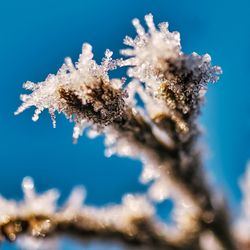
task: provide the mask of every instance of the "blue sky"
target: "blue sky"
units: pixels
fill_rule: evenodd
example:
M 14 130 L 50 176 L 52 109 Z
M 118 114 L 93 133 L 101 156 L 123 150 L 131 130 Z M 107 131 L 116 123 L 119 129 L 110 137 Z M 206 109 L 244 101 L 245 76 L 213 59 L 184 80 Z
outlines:
M 139 162 L 113 157 L 107 160 L 103 155 L 102 138 L 92 140 L 82 137 L 77 145 L 73 145 L 71 140 L 72 126 L 64 117 L 58 117 L 57 129 L 53 129 L 48 115 L 44 113 L 36 124 L 31 121 L 32 109 L 15 118 L 13 113 L 20 103 L 19 94 L 23 92 L 21 84 L 27 80 L 41 81 L 50 73 L 55 73 L 62 63 L 65 57 L 69 56 L 76 60 L 83 42 L 88 42 L 93 45 L 96 60 L 100 60 L 107 47 L 114 51 L 114 56 L 119 57 L 118 51 L 123 47 L 122 42 L 125 35 L 135 35 L 130 19 L 137 17 L 141 18 L 150 11 L 154 16 L 156 22 L 165 21 L 170 22 L 170 30 L 178 30 L 181 34 L 183 50 L 188 53 L 195 51 L 202 54 L 207 52 L 212 56 L 214 64 L 222 66 L 223 75 L 218 83 L 209 87 L 206 104 L 202 114 L 201 121 L 205 131 L 203 142 L 206 146 L 205 166 L 210 172 L 214 183 L 230 197 L 231 206 L 235 209 L 240 198 L 238 179 L 243 174 L 247 162 L 250 157 L 249 141 L 250 137 L 250 98 L 249 58 L 250 54 L 249 1 L 245 0 L 231 1 L 207 1 L 131 0 L 122 1 L 112 0 L 99 1 L 98 0 L 22 1 L 12 0 L 0 2 L 0 57 L 1 88 L 0 95 L 0 164 L 1 172 L 0 193 L 7 197 L 21 198 L 20 182 L 25 175 L 33 176 L 38 190 L 42 191 L 55 186 L 62 191 L 62 200 L 68 195 L 72 187 L 78 184 L 84 184 L 88 191 L 87 203 L 101 205 L 110 202 L 119 202 L 124 192 L 142 192 L 146 187 L 137 182 L 141 167 Z M 65 242 L 65 249 L 78 249 L 70 244 Z M 8 244 L 3 249 L 11 249 Z

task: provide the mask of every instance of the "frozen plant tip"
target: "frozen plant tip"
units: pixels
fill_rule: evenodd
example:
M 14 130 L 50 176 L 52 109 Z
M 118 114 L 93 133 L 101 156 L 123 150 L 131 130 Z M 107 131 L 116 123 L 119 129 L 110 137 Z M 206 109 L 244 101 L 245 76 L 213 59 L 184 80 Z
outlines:
M 143 183 L 151 182 L 147 193 L 142 196 L 127 194 L 121 204 L 102 209 L 82 205 L 82 191 L 74 191 L 68 202 L 61 210 L 54 205 L 58 194 L 54 192 L 44 196 L 50 202 L 46 203 L 34 194 L 32 181 L 26 179 L 24 187 L 25 195 L 25 202 L 29 202 L 31 211 L 27 210 L 26 206 L 4 200 L 3 204 L 5 218 L 2 222 L 2 235 L 13 241 L 19 233 L 15 228 L 16 223 L 21 225 L 20 233 L 26 232 L 32 236 L 45 236 L 56 233 L 65 232 L 89 239 L 96 237 L 108 239 L 116 239 L 124 243 L 135 245 L 147 249 L 196 250 L 219 249 L 235 250 L 248 244 L 249 238 L 244 235 L 235 234 L 224 202 L 215 197 L 213 190 L 207 181 L 204 173 L 201 154 L 198 145 L 200 130 L 197 121 L 208 84 L 216 82 L 222 72 L 220 66 L 212 66 L 210 55 L 185 54 L 181 49 L 179 32 L 169 32 L 167 23 L 160 23 L 157 28 L 153 21 L 153 15 L 145 15 L 146 31 L 137 18 L 132 21 L 138 35 L 134 39 L 126 36 L 124 43 L 131 47 L 120 51 L 125 58 L 116 60 L 112 59 L 112 52 L 107 49 L 100 65 L 93 58 L 92 49 L 89 44 L 84 44 L 78 62 L 74 65 L 70 58 L 66 58 L 64 63 L 56 75 L 49 75 L 45 81 L 37 84 L 30 82 L 24 83 L 24 88 L 32 92 L 21 96 L 23 103 L 14 114 L 18 114 L 32 106 L 37 107 L 32 120 L 36 121 L 43 110 L 48 109 L 55 127 L 55 112 L 62 113 L 75 124 L 73 136 L 75 142 L 87 127 L 89 138 L 101 134 L 105 135 L 106 156 L 114 154 L 139 159 L 144 167 L 139 180 Z M 153 204 L 170 198 L 174 204 L 172 215 L 173 223 L 169 224 L 159 220 L 155 214 Z M 112 79 L 108 72 L 119 67 L 127 67 L 131 82 L 124 84 L 125 78 Z M 249 219 L 245 208 L 249 202 L 243 204 L 245 217 Z M 42 227 L 45 220 L 50 222 L 50 227 Z M 244 181 L 244 193 L 247 197 L 246 185 Z M 34 234 L 33 226 L 40 229 Z
M 74 120 L 77 125 L 82 124 L 83 120 L 87 122 L 92 122 L 98 125 L 106 125 L 113 122 L 111 120 L 119 120 L 122 116 L 125 103 L 123 99 L 125 95 L 124 91 L 121 89 L 122 81 L 118 79 L 110 80 L 108 76 L 108 71 L 116 68 L 117 62 L 111 59 L 112 52 L 108 50 L 106 51 L 105 56 L 101 65 L 99 65 L 93 60 L 92 47 L 88 44 L 84 44 L 83 47 L 82 52 L 76 65 L 73 64 L 70 58 L 66 58 L 64 63 L 56 75 L 49 75 L 45 81 L 37 84 L 29 82 L 24 84 L 24 88 L 33 91 L 31 95 L 22 95 L 20 99 L 24 102 L 14 114 L 19 114 L 31 106 L 35 106 L 36 108 L 35 113 L 33 117 L 33 121 L 37 121 L 41 112 L 45 109 L 48 109 L 53 121 L 55 127 L 55 112 L 64 113 L 66 117 Z
M 145 84 L 145 92 L 154 98 L 155 102 L 161 103 L 162 101 L 166 104 L 160 112 L 163 113 L 167 112 L 177 124 L 179 132 L 187 133 L 189 128 L 186 123 L 190 116 L 196 115 L 199 111 L 200 105 L 206 89 L 208 82 L 216 82 L 222 72 L 220 66 L 211 66 L 211 57 L 207 54 L 201 56 L 196 53 L 188 55 L 181 51 L 180 36 L 179 32 L 170 32 L 168 29 L 168 23 L 161 23 L 156 28 L 153 20 L 153 16 L 150 14 L 144 17 L 148 28 L 148 32 L 145 31 L 138 19 L 132 20 L 137 32 L 137 36 L 133 39 L 129 37 L 124 38 L 124 43 L 131 47 L 120 52 L 128 58 L 121 64 L 129 66 L 128 75 L 139 80 Z M 159 116 L 159 108 L 154 110 L 151 109 L 151 116 L 155 117 Z M 157 105 L 161 107 L 163 105 Z

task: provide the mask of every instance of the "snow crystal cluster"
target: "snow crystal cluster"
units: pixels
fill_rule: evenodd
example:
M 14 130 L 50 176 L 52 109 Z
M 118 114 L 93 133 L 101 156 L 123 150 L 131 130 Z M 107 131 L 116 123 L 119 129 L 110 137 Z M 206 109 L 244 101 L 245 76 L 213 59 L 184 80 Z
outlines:
M 155 125 L 151 117 L 162 116 L 177 123 L 177 127 L 189 132 L 188 123 L 183 119 L 182 114 L 186 114 L 189 110 L 194 109 L 201 91 L 207 83 L 216 81 L 221 72 L 220 68 L 211 66 L 211 59 L 208 55 L 200 56 L 196 54 L 186 55 L 181 51 L 179 32 L 169 32 L 167 23 L 159 23 L 159 29 L 155 27 L 152 15 L 150 14 L 144 17 L 149 30 L 146 32 L 137 18 L 132 21 L 138 34 L 135 39 L 126 36 L 124 43 L 133 48 L 122 50 L 121 53 L 129 58 L 122 60 L 113 60 L 111 51 L 107 50 L 100 66 L 93 59 L 91 46 L 87 44 L 83 45 L 82 53 L 79 58 L 78 62 L 74 65 L 68 57 L 56 75 L 49 75 L 46 81 L 36 84 L 30 82 L 24 83 L 24 88 L 31 90 L 31 94 L 21 96 L 23 103 L 16 112 L 17 115 L 32 106 L 37 107 L 32 120 L 36 121 L 43 110 L 48 109 L 55 127 L 55 112 L 64 113 L 66 117 L 74 121 L 75 125 L 73 137 L 76 141 L 86 127 L 91 127 L 91 136 L 103 132 L 106 137 L 106 154 L 110 156 L 115 153 L 122 156 L 127 156 L 140 159 L 144 165 L 144 169 L 141 180 L 145 183 L 151 180 L 156 180 L 149 192 L 150 197 L 157 200 L 163 200 L 169 196 L 179 197 L 171 186 L 171 182 L 164 177 L 160 171 L 163 159 L 159 156 L 165 148 L 173 146 L 168 133 Z M 128 76 L 135 79 L 124 88 L 122 80 L 109 78 L 108 72 L 119 67 L 128 66 Z M 144 104 L 145 111 L 137 103 L 136 94 L 139 95 Z M 183 199 L 183 204 L 191 203 Z
M 24 195 L 24 199 L 19 202 L 8 200 L 2 197 L 0 199 L 0 231 L 9 241 L 15 241 L 17 236 L 21 235 L 18 242 L 22 249 L 33 250 L 57 249 L 58 241 L 54 238 L 45 241 L 41 239 L 55 232 L 58 226 L 63 225 L 78 223 L 76 219 L 85 221 L 79 225 L 79 229 L 96 231 L 97 232 L 103 230 L 107 227 L 110 230 L 133 234 L 132 233 L 135 229 L 132 220 L 137 219 L 151 218 L 154 214 L 154 208 L 148 201 L 145 196 L 128 194 L 123 197 L 122 204 L 109 206 L 102 208 L 91 207 L 84 204 L 85 194 L 85 189 L 82 187 L 75 187 L 63 206 L 59 208 L 57 204 L 59 196 L 59 192 L 53 189 L 41 194 L 36 193 L 33 181 L 30 177 L 25 177 L 22 184 L 22 188 Z M 26 233 L 25 236 L 21 234 Z
M 121 88 L 123 81 L 118 79 L 109 80 L 107 72 L 116 68 L 118 60 L 111 60 L 112 52 L 108 49 L 100 66 L 93 60 L 92 47 L 88 44 L 83 44 L 82 53 L 79 58 L 78 62 L 74 65 L 70 58 L 66 58 L 65 62 L 59 70 L 56 75 L 50 74 L 45 81 L 37 84 L 30 82 L 24 83 L 24 88 L 33 92 L 28 95 L 21 95 L 22 104 L 14 114 L 18 114 L 22 112 L 26 109 L 32 106 L 36 107 L 34 115 L 32 119 L 37 122 L 39 115 L 44 109 L 48 109 L 55 128 L 55 111 L 59 113 L 63 112 L 68 119 L 73 119 L 76 124 L 74 131 L 74 136 L 76 140 L 79 135 L 84 125 L 89 122 L 96 124 L 100 124 L 107 125 L 113 121 L 122 118 L 125 92 Z

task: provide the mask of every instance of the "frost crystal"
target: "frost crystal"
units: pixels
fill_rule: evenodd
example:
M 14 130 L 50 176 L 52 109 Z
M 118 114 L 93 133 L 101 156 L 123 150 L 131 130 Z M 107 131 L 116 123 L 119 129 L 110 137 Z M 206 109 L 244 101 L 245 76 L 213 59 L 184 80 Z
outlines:
M 24 200 L 19 202 L 9 201 L 1 197 L 0 202 L 0 223 L 3 222 L 8 221 L 10 217 L 16 216 L 18 214 L 24 216 L 31 214 L 37 214 L 44 215 L 53 214 L 56 210 L 56 204 L 59 194 L 56 190 L 52 189 L 40 195 L 35 192 L 33 180 L 29 176 L 23 179 L 22 187 L 24 194 Z
M 241 181 L 240 184 L 242 191 L 243 195 L 242 206 L 242 211 L 241 216 L 237 222 L 236 223 L 235 228 L 236 236 L 243 242 L 248 242 L 249 245 L 250 241 L 250 233 L 249 235 L 250 229 L 250 161 L 248 164 L 246 173 L 244 177 Z
M 144 17 L 149 31 L 145 32 L 138 19 L 132 20 L 138 35 L 133 39 L 127 36 L 124 40 L 124 43 L 132 48 L 122 50 L 121 53 L 129 58 L 121 63 L 129 66 L 128 75 L 141 81 L 146 83 L 146 90 L 153 96 L 159 96 L 166 101 L 169 109 L 178 109 L 187 114 L 191 109 L 195 109 L 197 104 L 197 97 L 203 95 L 204 88 L 208 82 L 214 82 L 218 80 L 218 75 L 222 73 L 219 66 L 211 66 L 211 57 L 207 54 L 201 56 L 195 53 L 188 55 L 184 54 L 181 50 L 180 39 L 180 34 L 177 32 L 170 32 L 168 29 L 168 23 L 159 23 L 158 28 L 154 26 L 153 16 L 150 14 Z
M 22 104 L 14 114 L 18 114 L 22 112 L 26 109 L 32 106 L 36 107 L 35 113 L 33 117 L 34 122 L 38 120 L 40 114 L 44 109 L 48 109 L 55 127 L 55 112 L 63 112 L 67 118 L 73 119 L 76 124 L 73 137 L 77 139 L 81 133 L 86 123 L 91 122 L 100 125 L 106 125 L 110 123 L 114 120 L 122 119 L 123 112 L 123 108 L 125 104 L 123 99 L 126 95 L 124 91 L 120 88 L 124 80 L 115 79 L 110 80 L 107 73 L 117 67 L 117 61 L 111 59 L 112 52 L 108 49 L 100 66 L 93 60 L 92 47 L 88 44 L 84 44 L 82 52 L 76 65 L 73 64 L 70 58 L 66 58 L 64 63 L 56 75 L 49 75 L 45 81 L 35 84 L 30 82 L 24 83 L 24 88 L 33 91 L 30 95 L 21 95 Z
M 59 249 L 59 245 L 58 240 L 53 238 L 44 240 L 46 239 L 35 238 L 30 236 L 22 235 L 24 236 L 19 236 L 21 237 L 17 239 L 17 244 L 20 248 L 22 250 L 54 250 Z

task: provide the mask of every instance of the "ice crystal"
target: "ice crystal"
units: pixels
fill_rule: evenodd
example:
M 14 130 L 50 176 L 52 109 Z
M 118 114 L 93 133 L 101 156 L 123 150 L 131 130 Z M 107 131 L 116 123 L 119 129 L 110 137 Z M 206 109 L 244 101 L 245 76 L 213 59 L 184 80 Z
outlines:
M 170 32 L 168 29 L 168 23 L 159 23 L 158 28 L 154 26 L 153 16 L 150 14 L 144 17 L 149 31 L 145 32 L 138 19 L 134 19 L 133 22 L 137 32 L 137 36 L 133 39 L 129 37 L 124 38 L 124 43 L 132 48 L 122 50 L 121 53 L 129 58 L 122 63 L 129 66 L 128 75 L 141 81 L 146 83 L 146 90 L 153 96 L 159 96 L 166 101 L 169 109 L 178 109 L 187 114 L 191 109 L 195 109 L 197 104 L 197 97 L 202 96 L 207 82 L 214 82 L 218 80 L 218 75 L 222 73 L 219 66 L 211 66 L 211 57 L 207 54 L 201 56 L 195 53 L 188 55 L 184 54 L 181 49 L 180 36 L 179 32 Z

